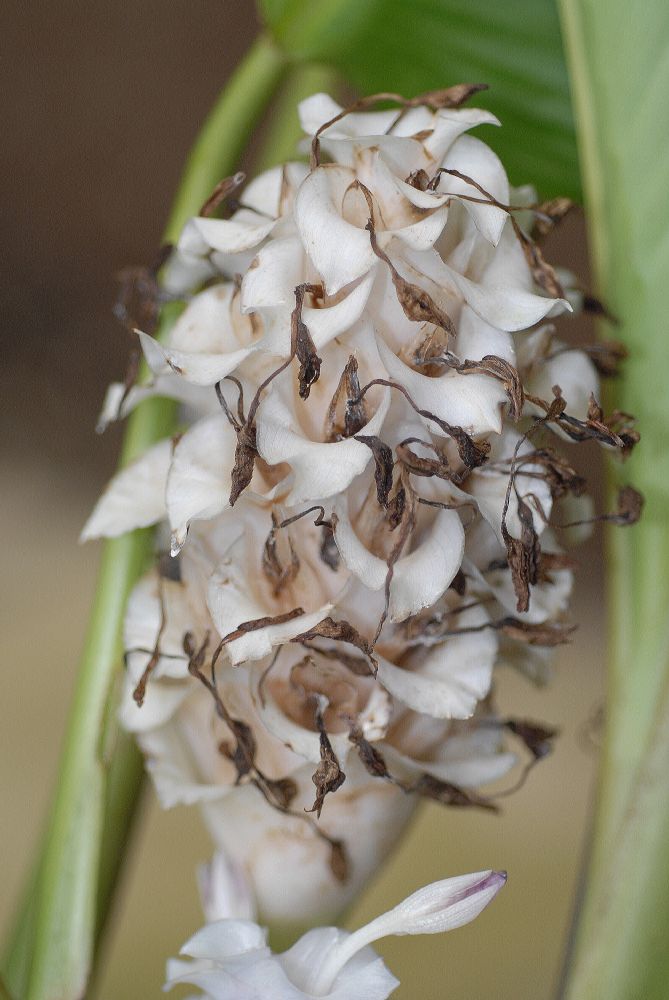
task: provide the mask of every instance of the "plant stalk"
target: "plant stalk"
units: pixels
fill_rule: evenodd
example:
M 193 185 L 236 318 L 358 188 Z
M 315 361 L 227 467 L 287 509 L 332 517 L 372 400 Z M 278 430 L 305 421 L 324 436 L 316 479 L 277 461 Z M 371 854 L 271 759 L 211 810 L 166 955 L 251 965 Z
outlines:
M 609 632 L 606 725 L 592 847 L 584 903 L 577 927 L 575 951 L 564 995 L 571 1000 L 659 1000 L 667 995 L 669 956 L 657 941 L 669 933 L 669 796 L 666 775 L 669 764 L 669 454 L 667 447 L 666 379 L 669 368 L 669 339 L 666 334 L 666 285 L 669 274 L 669 213 L 665 194 L 669 180 L 669 144 L 665 122 L 669 88 L 669 9 L 663 0 L 652 0 L 640 11 L 622 0 L 560 0 L 564 40 L 569 65 L 587 213 L 598 291 L 620 324 L 606 333 L 624 341 L 629 350 L 622 381 L 615 386 L 615 407 L 637 415 L 642 438 L 630 461 L 613 472 L 613 487 L 629 481 L 646 496 L 643 520 L 633 529 L 613 529 L 607 538 Z

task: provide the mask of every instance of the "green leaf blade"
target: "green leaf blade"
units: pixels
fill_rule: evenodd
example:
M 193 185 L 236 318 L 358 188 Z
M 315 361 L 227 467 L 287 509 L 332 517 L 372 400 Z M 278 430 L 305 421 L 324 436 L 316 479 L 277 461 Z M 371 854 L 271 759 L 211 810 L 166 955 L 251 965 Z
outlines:
M 492 0 L 465 3 L 460 0 L 342 0 L 336 2 L 292 0 L 283 3 L 266 0 L 262 6 L 275 37 L 291 58 L 316 60 L 334 66 L 362 95 L 391 90 L 410 95 L 464 81 L 489 83 L 490 91 L 477 96 L 477 103 L 498 115 L 503 127 L 485 132 L 485 139 L 500 156 L 514 184 L 533 183 L 542 195 L 580 196 L 574 127 L 558 17 L 553 0 L 514 0 L 505 4 Z

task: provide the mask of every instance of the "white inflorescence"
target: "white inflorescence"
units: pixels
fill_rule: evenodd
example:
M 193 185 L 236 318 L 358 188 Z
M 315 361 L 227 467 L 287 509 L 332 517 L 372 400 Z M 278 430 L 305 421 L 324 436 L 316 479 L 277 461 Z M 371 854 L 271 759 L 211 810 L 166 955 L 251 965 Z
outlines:
M 623 446 L 596 406 L 597 371 L 587 354 L 556 341 L 550 320 L 572 307 L 529 233 L 537 216 L 529 189 L 512 191 L 498 157 L 470 129 L 499 123 L 489 112 L 458 107 L 455 98 L 391 110 L 347 113 L 322 93 L 302 103 L 299 115 L 312 144 L 312 166 L 297 162 L 274 168 L 233 193 L 237 204 L 229 218 L 192 217 L 162 271 L 163 294 L 187 302 L 164 344 L 139 332 L 153 381 L 131 388 L 111 386 L 101 422 L 123 415 L 149 394 L 172 397 L 184 403 L 184 433 L 156 445 L 114 479 L 85 527 L 84 537 L 118 534 L 139 526 L 168 522 L 171 553 L 134 588 L 125 622 L 127 674 L 121 712 L 123 726 L 136 733 L 162 804 L 199 803 L 216 844 L 244 876 L 264 920 L 306 920 L 336 913 L 353 898 L 398 838 L 420 795 L 458 805 L 492 806 L 476 789 L 503 776 L 516 761 L 501 740 L 510 728 L 540 757 L 540 731 L 497 718 L 489 696 L 494 666 L 509 661 L 536 676 L 544 670 L 547 647 L 564 640 L 571 573 L 549 522 L 563 496 L 582 493 L 582 481 L 554 449 L 566 437 Z

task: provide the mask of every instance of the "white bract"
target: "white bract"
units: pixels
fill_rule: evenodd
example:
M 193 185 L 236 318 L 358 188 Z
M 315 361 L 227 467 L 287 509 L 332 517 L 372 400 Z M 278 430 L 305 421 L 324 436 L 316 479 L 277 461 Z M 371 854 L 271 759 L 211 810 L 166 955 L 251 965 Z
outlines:
M 166 991 L 178 984 L 194 985 L 203 991 L 202 996 L 214 1000 L 256 1000 L 261 997 L 276 1000 L 313 1000 L 318 997 L 333 1000 L 385 1000 L 400 984 L 369 945 L 382 938 L 393 935 L 440 933 L 460 927 L 476 918 L 507 881 L 505 873 L 486 871 L 442 880 L 420 889 L 394 908 L 353 933 L 348 933 L 331 926 L 310 930 L 283 954 L 272 954 L 266 942 L 266 932 L 250 920 L 224 919 L 208 924 L 192 937 L 180 951 L 185 958 L 168 961 Z
M 311 166 L 295 162 L 266 172 L 235 194 L 237 206 L 228 218 L 190 219 L 162 273 L 163 293 L 183 298 L 185 307 L 164 343 L 138 332 L 152 379 L 138 387 L 111 386 L 100 423 L 123 415 L 152 393 L 184 403 L 182 434 L 157 444 L 113 479 L 84 529 L 83 537 L 108 536 L 166 521 L 172 553 L 136 587 L 129 601 L 125 633 L 127 672 L 120 719 L 138 738 L 163 806 L 198 803 L 218 847 L 247 882 L 262 920 L 309 921 L 336 914 L 353 899 L 401 834 L 420 794 L 446 804 L 492 806 L 476 789 L 503 777 L 516 760 L 502 738 L 510 726 L 497 717 L 489 693 L 499 657 L 537 678 L 545 675 L 547 648 L 561 641 L 572 575 L 550 522 L 568 493 L 581 494 L 583 483 L 555 450 L 562 438 L 610 440 L 589 396 L 598 389 L 596 369 L 584 352 L 567 348 L 544 322 L 572 309 L 532 237 L 532 192 L 511 190 L 498 157 L 470 130 L 499 124 L 488 112 L 462 108 L 453 94 L 432 106 L 346 113 L 323 94 L 300 105 L 302 125 L 313 145 Z M 288 979 L 290 958 L 272 958 L 248 926 L 233 948 L 223 929 L 211 955 Z M 316 985 L 325 991 L 353 968 L 354 959 L 332 971 L 360 932 L 334 947 Z M 195 942 L 216 942 L 220 931 L 211 929 Z

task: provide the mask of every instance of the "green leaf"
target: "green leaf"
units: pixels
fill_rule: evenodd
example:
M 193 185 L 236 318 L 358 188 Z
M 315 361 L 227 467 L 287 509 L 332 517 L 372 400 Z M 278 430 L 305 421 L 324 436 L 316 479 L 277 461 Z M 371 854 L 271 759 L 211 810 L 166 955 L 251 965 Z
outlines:
M 669 469 L 667 387 L 669 368 L 666 297 L 669 263 L 669 132 L 666 125 L 669 102 L 669 6 L 665 0 L 648 0 L 641 9 L 624 0 L 560 0 L 572 82 L 589 227 L 600 294 L 620 323 L 613 335 L 625 341 L 630 353 L 621 383 L 615 386 L 615 405 L 636 415 L 642 440 L 628 464 L 616 470 L 615 482 L 631 482 L 647 496 L 643 520 L 632 530 L 616 533 L 610 540 L 610 633 L 607 720 L 592 858 L 573 971 L 567 994 L 572 1000 L 626 1000 L 633 997 L 655 1000 L 667 997 L 669 913 L 669 633 Z
M 268 24 L 277 24 L 284 16 L 290 0 L 260 0 L 259 5 L 263 18 Z
M 336 68 L 362 95 L 391 90 L 410 95 L 460 82 L 484 82 L 490 84 L 490 92 L 477 96 L 476 102 L 499 115 L 503 128 L 485 130 L 485 139 L 500 155 L 514 184 L 532 182 L 543 195 L 564 194 L 578 198 L 580 189 L 568 80 L 562 48 L 559 22 L 554 0 L 393 0 L 261 0 L 261 9 L 277 41 L 292 59 L 322 61 Z

